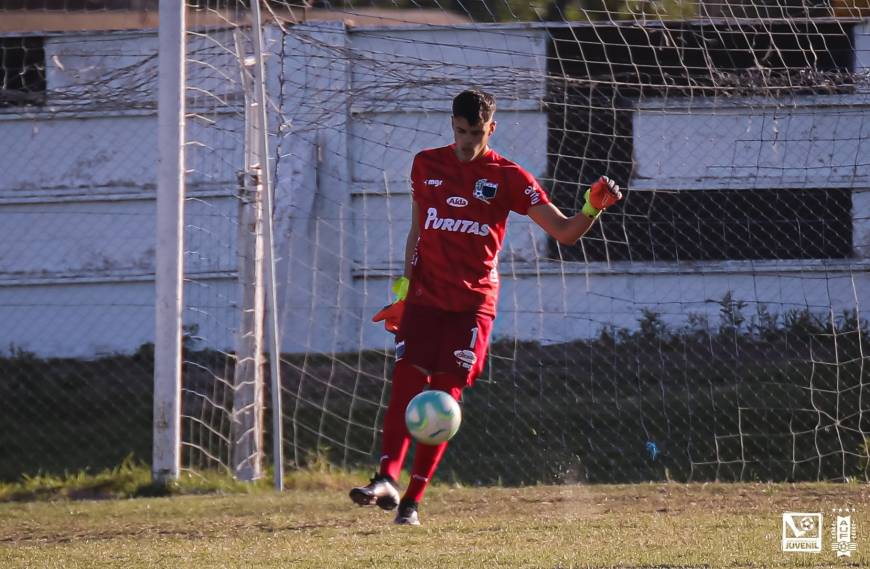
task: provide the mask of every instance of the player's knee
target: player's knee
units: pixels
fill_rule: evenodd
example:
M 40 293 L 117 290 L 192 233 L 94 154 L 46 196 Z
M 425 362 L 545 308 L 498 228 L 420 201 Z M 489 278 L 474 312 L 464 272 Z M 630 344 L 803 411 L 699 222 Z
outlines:
M 426 379 L 429 374 L 424 369 L 417 365 L 406 361 L 403 360 L 396 362 L 393 374 L 395 382 L 397 379 L 406 380 L 415 380 L 415 382 L 425 383 Z
M 427 375 L 420 371 L 416 366 L 409 363 L 400 361 L 396 363 L 393 372 L 389 411 L 399 412 L 404 413 L 404 408 L 411 399 L 425 388 L 427 381 Z
M 431 388 L 447 392 L 457 401 L 461 401 L 461 395 L 463 388 L 467 385 L 465 376 L 461 376 L 456 374 L 444 373 L 436 373 L 431 378 L 430 384 Z

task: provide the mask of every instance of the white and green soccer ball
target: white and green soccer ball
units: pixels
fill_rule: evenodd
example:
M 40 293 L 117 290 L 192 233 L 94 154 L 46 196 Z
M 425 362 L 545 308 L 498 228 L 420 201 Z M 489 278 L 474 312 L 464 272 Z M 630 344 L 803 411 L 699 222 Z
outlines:
M 436 445 L 447 441 L 453 437 L 459 429 L 461 421 L 461 410 L 458 402 L 446 392 L 438 390 L 426 390 L 414 397 L 409 403 L 405 412 L 406 425 L 412 437 L 420 443 L 430 445 Z

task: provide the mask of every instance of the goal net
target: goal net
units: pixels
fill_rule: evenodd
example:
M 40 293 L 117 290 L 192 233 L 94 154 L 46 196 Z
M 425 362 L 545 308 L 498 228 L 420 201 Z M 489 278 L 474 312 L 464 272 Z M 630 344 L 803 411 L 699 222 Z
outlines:
M 525 2 L 262 2 L 266 125 L 259 123 L 255 47 L 250 3 L 227 0 L 188 1 L 184 339 L 182 462 L 187 470 L 218 468 L 247 479 L 261 477 L 270 460 L 270 376 L 264 338 L 264 168 L 271 176 L 285 466 L 295 468 L 325 459 L 339 466 L 375 467 L 394 360 L 393 337 L 370 317 L 391 300 L 390 281 L 400 275 L 411 211 L 410 164 L 417 151 L 451 143 L 450 102 L 457 93 L 472 86 L 493 93 L 498 105 L 492 147 L 534 174 L 566 215 L 579 212 L 584 190 L 602 174 L 617 180 L 626 194 L 576 246 L 559 245 L 526 217 L 512 215 L 499 264 L 501 295 L 485 372 L 463 396 L 463 424 L 439 468 L 439 476 L 465 483 L 622 482 L 645 480 L 867 480 L 870 461 L 870 381 L 865 374 L 870 224 L 870 10 L 859 0 L 807 6 L 789 2 Z M 54 133 L 65 138 L 63 147 L 29 158 L 10 142 L 0 172 L 0 228 L 16 228 L 0 247 L 0 311 L 8 325 L 0 344 L 23 347 L 46 367 L 54 356 L 90 361 L 64 376 L 112 402 L 101 413 L 60 389 L 45 390 L 15 410 L 15 424 L 40 421 L 40 404 L 70 405 L 89 426 L 92 448 L 141 452 L 121 433 L 138 432 L 151 400 L 148 384 L 129 380 L 153 340 L 153 242 L 157 51 L 155 1 L 106 3 L 96 11 L 109 28 L 142 24 L 136 31 L 59 30 L 58 15 L 70 26 L 81 13 L 94 17 L 93 3 L 44 1 L 38 8 L 0 0 L 0 129 L 27 124 L 14 141 Z M 20 238 L 47 235 L 81 253 L 72 287 L 60 268 L 76 254 L 20 247 Z M 21 217 L 20 189 L 51 197 L 50 205 L 28 206 L 42 221 Z M 18 371 L 34 369 L 10 349 L 0 362 Z M 93 198 L 77 209 L 54 202 L 69 194 Z M 29 449 L 44 455 L 64 446 L 41 440 Z M 268 159 L 258 154 L 256 138 L 268 129 Z M 22 298 L 22 270 L 40 287 Z M 63 315 L 65 342 L 44 340 L 62 336 L 51 315 Z M 50 222 L 52 207 L 78 223 Z
M 440 475 L 467 482 L 629 481 L 672 477 L 679 480 L 838 479 L 867 476 L 866 362 L 865 188 L 868 181 L 868 26 L 859 7 L 796 8 L 778 4 L 603 4 L 598 11 L 556 1 L 545 14 L 532 6 L 505 2 L 441 7 L 330 4 L 305 7 L 271 2 L 268 72 L 275 185 L 286 457 L 292 467 L 324 454 L 339 465 L 375 464 L 393 361 L 393 339 L 369 318 L 389 300 L 389 280 L 400 275 L 410 213 L 409 166 L 417 150 L 450 143 L 449 101 L 462 89 L 477 86 L 494 94 L 499 104 L 493 148 L 534 172 L 566 214 L 578 212 L 586 186 L 605 173 L 628 190 L 625 202 L 609 211 L 577 246 L 562 247 L 523 217 L 512 219 L 500 266 L 502 292 L 487 369 L 463 398 L 464 424 L 442 463 Z
M 400 275 L 410 215 L 409 170 L 415 152 L 451 142 L 449 102 L 460 90 L 473 86 L 493 93 L 499 103 L 493 148 L 534 172 L 563 212 L 577 213 L 586 186 L 605 173 L 627 189 L 625 202 L 610 210 L 577 246 L 560 246 L 524 217 L 512 219 L 500 263 L 501 297 L 486 371 L 463 398 L 464 423 L 439 472 L 462 482 L 623 481 L 671 478 L 682 480 L 831 479 L 867 477 L 868 381 L 864 374 L 867 324 L 866 222 L 868 167 L 868 28 L 860 10 L 739 4 L 603 4 L 598 11 L 559 1 L 542 12 L 534 6 L 508 2 L 442 7 L 334 4 L 304 6 L 271 1 L 266 41 L 280 323 L 285 457 L 292 468 L 322 457 L 344 466 L 375 465 L 393 361 L 393 340 L 370 316 L 390 300 L 389 282 Z M 226 378 L 205 365 L 192 390 L 202 388 L 186 442 L 214 459 L 226 460 L 200 432 L 230 434 L 232 409 L 212 392 Z M 234 24 L 190 31 L 207 51 L 237 53 L 236 33 L 246 34 L 247 7 L 203 5 L 195 13 Z M 186 305 L 221 327 L 235 321 L 221 315 L 233 298 L 208 282 L 197 282 Z M 210 147 L 188 168 L 206 176 L 241 159 L 238 143 L 221 153 Z M 232 106 L 221 86 L 195 93 L 196 100 L 224 113 Z M 212 246 L 238 236 L 232 224 L 200 236 Z M 205 130 L 239 136 L 239 129 L 219 129 L 219 119 Z M 235 212 L 210 212 L 231 221 Z

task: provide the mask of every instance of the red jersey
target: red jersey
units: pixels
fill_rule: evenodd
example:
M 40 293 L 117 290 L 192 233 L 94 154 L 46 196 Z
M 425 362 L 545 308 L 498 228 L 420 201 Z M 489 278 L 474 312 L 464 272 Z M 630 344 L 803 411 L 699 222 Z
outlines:
M 549 198 L 533 176 L 517 164 L 502 157 L 492 150 L 471 162 L 461 162 L 455 154 L 454 145 L 425 150 L 415 156 L 411 174 L 413 197 L 418 207 L 420 232 L 412 262 L 412 272 L 407 302 L 455 312 L 475 312 L 495 316 L 499 285 L 497 258 L 504 240 L 509 211 L 526 214 L 531 206 L 549 203 Z

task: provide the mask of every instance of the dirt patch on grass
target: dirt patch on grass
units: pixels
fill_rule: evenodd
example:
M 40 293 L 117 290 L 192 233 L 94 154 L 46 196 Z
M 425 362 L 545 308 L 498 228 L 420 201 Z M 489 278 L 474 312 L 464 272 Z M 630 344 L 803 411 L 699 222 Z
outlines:
M 836 507 L 851 507 L 866 511 L 870 498 L 870 485 L 800 484 L 726 484 L 696 483 L 692 484 L 662 483 L 630 485 L 576 485 L 515 488 L 491 488 L 484 492 L 470 488 L 441 490 L 434 499 L 458 514 L 486 511 L 493 514 L 528 512 L 545 513 L 549 510 L 560 515 L 571 514 L 586 516 L 596 516 L 617 513 L 676 513 L 695 510 L 715 511 L 738 513 L 780 512 L 798 508 L 813 508 L 827 511 Z

